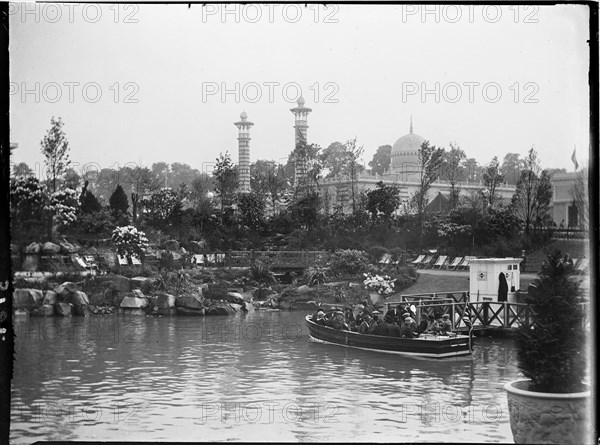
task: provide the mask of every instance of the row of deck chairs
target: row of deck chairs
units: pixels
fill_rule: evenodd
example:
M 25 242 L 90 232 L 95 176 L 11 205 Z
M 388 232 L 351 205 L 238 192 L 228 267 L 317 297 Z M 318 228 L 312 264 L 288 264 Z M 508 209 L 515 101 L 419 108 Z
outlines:
M 452 261 L 448 255 L 441 255 L 437 256 L 433 255 L 421 254 L 412 263 L 416 268 L 425 269 L 434 269 L 461 270 L 465 270 L 469 268 L 471 260 L 477 258 L 473 256 L 455 257 Z
M 210 265 L 225 264 L 225 254 L 197 254 L 193 256 L 193 260 L 195 264 L 201 266 Z

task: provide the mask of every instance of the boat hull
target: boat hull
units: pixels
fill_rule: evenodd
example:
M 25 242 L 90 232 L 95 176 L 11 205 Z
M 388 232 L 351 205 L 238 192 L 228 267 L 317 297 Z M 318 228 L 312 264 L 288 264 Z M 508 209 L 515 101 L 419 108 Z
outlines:
M 421 358 L 440 359 L 469 356 L 471 352 L 469 346 L 469 337 L 461 335 L 455 337 L 435 336 L 427 336 L 413 339 L 394 337 L 362 334 L 343 330 L 338 330 L 328 327 L 319 325 L 311 321 L 308 315 L 306 321 L 310 337 L 315 341 L 353 348 L 374 351 L 391 354 L 396 354 Z

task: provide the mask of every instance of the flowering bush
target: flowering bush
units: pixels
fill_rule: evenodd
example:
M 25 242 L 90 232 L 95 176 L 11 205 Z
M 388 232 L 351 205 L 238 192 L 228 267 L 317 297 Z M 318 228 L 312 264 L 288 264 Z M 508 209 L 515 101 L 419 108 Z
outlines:
M 394 291 L 394 281 L 388 276 L 372 275 L 367 273 L 362 275 L 366 278 L 363 283 L 368 291 L 374 291 L 381 295 L 391 295 Z
M 76 191 L 67 187 L 66 189 L 53 193 L 50 199 L 50 203 L 46 207 L 46 209 L 52 212 L 55 216 L 55 220 L 59 226 L 66 226 L 77 220 L 77 214 L 79 206 L 78 196 Z
M 111 237 L 117 248 L 118 255 L 125 255 L 129 257 L 142 254 L 149 249 L 148 240 L 144 232 L 137 229 L 133 226 L 125 226 L 121 227 L 117 227 L 113 232 Z
M 367 270 L 369 263 L 369 259 L 365 252 L 357 250 L 350 249 L 346 250 L 336 250 L 329 260 L 330 272 L 335 275 L 354 275 L 362 273 Z

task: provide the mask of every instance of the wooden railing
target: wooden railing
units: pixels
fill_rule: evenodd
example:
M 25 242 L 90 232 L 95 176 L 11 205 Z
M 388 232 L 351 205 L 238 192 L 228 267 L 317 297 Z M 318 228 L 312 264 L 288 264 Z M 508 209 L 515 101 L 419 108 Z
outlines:
M 330 254 L 326 251 L 229 251 L 225 253 L 225 265 L 230 266 L 245 267 L 250 266 L 254 261 L 259 261 L 271 267 L 307 268 L 320 260 L 326 261 Z

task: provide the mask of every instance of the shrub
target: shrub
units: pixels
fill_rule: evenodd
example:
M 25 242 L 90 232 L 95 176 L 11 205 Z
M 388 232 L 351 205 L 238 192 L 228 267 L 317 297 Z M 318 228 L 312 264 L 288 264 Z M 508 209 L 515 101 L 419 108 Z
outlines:
M 385 253 L 388 253 L 388 249 L 382 246 L 373 246 L 368 249 L 368 253 L 370 258 L 372 262 L 377 264 L 382 258 Z
M 117 248 L 118 255 L 125 255 L 129 257 L 135 255 L 140 256 L 149 249 L 148 240 L 143 232 L 138 230 L 132 226 L 126 226 L 122 227 L 117 227 L 112 234 L 112 240 Z
M 365 252 L 357 250 L 337 250 L 330 256 L 330 271 L 335 275 L 357 275 L 363 273 L 367 270 L 369 263 L 368 257 Z
M 529 288 L 526 300 L 531 309 L 531 321 L 518 329 L 516 341 L 518 352 L 518 367 L 531 382 L 529 387 L 530 391 L 555 393 L 576 392 L 584 390 L 583 385 L 586 369 L 586 332 L 582 325 L 583 312 L 577 303 L 581 301 L 581 291 L 572 266 L 562 262 L 560 252 L 556 251 L 548 255 L 536 279 Z

